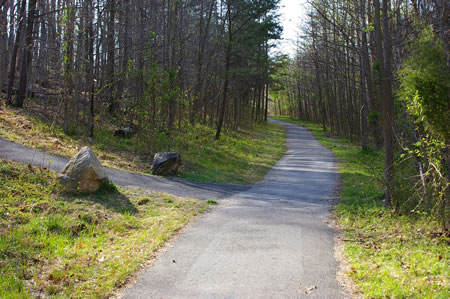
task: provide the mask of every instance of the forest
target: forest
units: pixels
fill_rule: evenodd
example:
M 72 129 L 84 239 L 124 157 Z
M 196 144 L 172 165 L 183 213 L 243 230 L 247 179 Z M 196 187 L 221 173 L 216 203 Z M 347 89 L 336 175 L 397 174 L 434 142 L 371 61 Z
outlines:
M 385 187 L 384 203 L 402 210 L 425 209 L 440 217 L 446 227 L 449 172 L 449 57 L 448 53 L 449 25 L 448 2 L 441 0 L 415 0 L 309 1 L 309 11 L 298 38 L 296 55 L 291 58 L 272 50 L 282 32 L 278 13 L 279 1 L 211 0 L 120 1 L 112 0 L 17 1 L 3 0 L 0 4 L 0 80 L 7 104 L 32 110 L 62 127 L 65 133 L 94 137 L 96 127 L 126 128 L 135 133 L 141 147 L 152 152 L 171 147 L 174 137 L 198 125 L 215 129 L 215 139 L 219 139 L 223 129 L 237 130 L 267 118 L 269 111 L 275 114 L 287 114 L 306 120 L 319 122 L 325 130 L 360 143 L 363 150 L 384 150 L 385 159 L 384 174 L 380 177 Z
M 304 20 L 297 46 L 297 53 L 293 59 L 282 55 L 277 58 L 276 69 L 271 86 L 271 111 L 281 115 L 287 114 L 301 119 L 320 123 L 323 130 L 359 143 L 362 150 L 384 150 L 384 173 L 377 176 L 385 187 L 384 203 L 401 213 L 418 212 L 430 213 L 441 219 L 443 227 L 448 228 L 448 211 L 450 163 L 449 157 L 450 147 L 449 125 L 450 121 L 450 100 L 449 43 L 450 35 L 448 2 L 437 0 L 393 1 L 385 0 L 333 1 L 311 0 L 308 19 Z
M 289 297 L 315 295 L 334 299 L 335 295 L 374 298 L 447 298 L 449 293 L 450 140 L 449 3 L 445 0 L 298 0 L 307 11 L 300 20 L 294 54 L 282 48 L 283 21 L 281 0 L 0 0 L 0 287 L 8 298 L 51 297 L 103 298 L 115 295 L 134 279 L 138 270 L 160 258 L 182 275 L 195 273 L 195 262 L 166 254 L 167 244 L 186 231 L 185 240 L 202 231 L 191 243 L 197 250 L 185 250 L 200 266 L 199 290 L 213 290 L 208 279 L 217 278 L 212 285 L 231 282 L 224 290 L 236 295 L 236 280 L 247 289 Z M 60 169 L 86 145 L 108 173 L 95 193 L 68 190 L 62 183 Z M 174 152 L 183 159 L 169 176 L 150 175 L 155 153 Z M 170 272 L 163 286 L 178 291 L 178 279 L 173 286 L 167 282 L 177 276 Z M 204 275 L 212 260 L 218 277 Z M 184 227 L 202 213 L 193 226 Z M 258 282 L 253 285 L 245 283 L 249 277 Z
M 45 101 L 43 113 L 55 118 L 63 127 L 66 133 L 82 130 L 84 134 L 94 136 L 96 121 L 132 127 L 149 147 L 157 146 L 158 140 L 166 140 L 175 131 L 188 125 L 203 124 L 216 128 L 216 139 L 220 137 L 222 127 L 235 128 L 267 117 L 269 74 L 269 50 L 282 31 L 275 13 L 278 1 L 232 1 L 202 0 L 184 1 L 172 0 L 158 1 L 118 0 L 16 1 L 3 0 L 0 4 L 0 81 L 7 96 L 7 102 L 15 107 L 32 106 L 26 100 L 27 94 Z

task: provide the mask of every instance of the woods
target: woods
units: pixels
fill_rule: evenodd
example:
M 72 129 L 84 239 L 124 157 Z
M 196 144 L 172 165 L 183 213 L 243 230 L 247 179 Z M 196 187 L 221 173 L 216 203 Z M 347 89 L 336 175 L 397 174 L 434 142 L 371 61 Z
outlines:
M 450 145 L 448 135 L 450 98 L 449 55 L 448 49 L 449 35 L 449 11 L 447 1 L 433 0 L 407 1 L 403 0 L 333 1 L 309 0 L 310 10 L 303 26 L 295 57 L 278 57 L 277 73 L 273 76 L 272 93 L 273 100 L 272 110 L 278 114 L 288 114 L 302 119 L 321 123 L 323 129 L 334 135 L 344 136 L 353 141 L 359 142 L 363 150 L 379 149 L 384 151 L 384 174 L 377 175 L 385 187 L 384 204 L 400 212 L 427 213 L 440 217 L 444 228 L 448 228 L 449 156 Z
M 50 297 L 100 297 L 146 295 L 156 297 L 286 297 L 449 298 L 450 190 L 450 107 L 449 2 L 442 0 L 0 0 L 0 288 L 7 298 Z M 295 53 L 283 47 L 289 23 L 300 21 Z M 163 171 L 162 158 L 172 158 L 173 164 Z M 302 20 L 289 20 L 296 6 Z M 198 215 L 209 211 L 192 225 L 180 230 Z M 80 164 L 86 166 L 70 175 L 68 169 Z
M 385 187 L 384 204 L 399 210 L 414 211 L 425 210 L 440 216 L 447 227 L 448 209 L 446 202 L 450 169 L 448 124 L 449 120 L 449 43 L 448 2 L 441 0 L 391 0 L 334 1 L 311 0 L 299 40 L 295 57 L 274 56 L 272 50 L 282 31 L 277 13 L 279 0 L 203 0 L 127 1 L 107 0 L 22 1 L 5 0 L 0 3 L 0 79 L 7 103 L 33 112 L 52 124 L 62 126 L 65 133 L 92 137 L 121 127 L 136 132 L 136 151 L 150 153 L 172 149 L 175 137 L 198 125 L 214 128 L 216 141 L 224 130 L 236 130 L 261 120 L 267 120 L 269 109 L 276 114 L 285 114 L 320 123 L 324 130 L 360 143 L 363 150 L 384 150 L 384 173 L 379 176 Z
M 188 126 L 200 124 L 216 128 L 216 139 L 220 138 L 222 128 L 235 129 L 267 117 L 270 60 L 268 52 L 281 32 L 276 13 L 279 0 L 254 1 L 242 0 L 196 0 L 182 1 L 178 0 L 150 1 L 128 0 L 124 1 L 110 0 L 18 1 L 6 0 L 0 3 L 0 80 L 9 104 L 31 110 L 40 107 L 38 113 L 45 115 L 61 125 L 66 133 L 94 136 L 97 122 L 103 127 L 131 127 L 138 132 L 138 139 L 148 147 L 157 150 L 161 143 L 170 144 L 171 135 Z

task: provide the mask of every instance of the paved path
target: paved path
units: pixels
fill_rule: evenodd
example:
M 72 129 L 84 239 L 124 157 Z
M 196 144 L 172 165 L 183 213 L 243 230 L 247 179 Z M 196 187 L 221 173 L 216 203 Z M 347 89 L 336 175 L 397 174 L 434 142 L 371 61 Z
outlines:
M 134 285 L 125 291 L 125 298 L 274 298 L 295 298 L 300 297 L 313 298 L 337 298 L 346 297 L 336 280 L 336 263 L 334 257 L 333 231 L 326 223 L 329 214 L 330 204 L 328 200 L 332 195 L 337 183 L 336 164 L 330 151 L 322 147 L 309 131 L 295 125 L 283 123 L 288 129 L 287 139 L 288 149 L 286 154 L 265 177 L 264 181 L 245 191 L 220 201 L 218 207 L 198 220 L 182 234 L 151 268 L 141 274 Z M 308 295 L 304 291 L 313 286 L 317 287 Z
M 125 186 L 135 186 L 150 189 L 155 191 L 168 193 L 179 196 L 196 198 L 201 199 L 219 199 L 227 197 L 250 188 L 250 186 L 229 185 L 184 181 L 176 178 L 170 179 L 154 176 L 145 175 L 113 169 L 105 168 L 108 176 L 114 184 Z M 0 138 L 0 157 L 29 164 L 40 167 L 46 167 L 58 172 L 66 165 L 69 159 L 61 156 L 50 154 L 40 151 L 18 144 Z

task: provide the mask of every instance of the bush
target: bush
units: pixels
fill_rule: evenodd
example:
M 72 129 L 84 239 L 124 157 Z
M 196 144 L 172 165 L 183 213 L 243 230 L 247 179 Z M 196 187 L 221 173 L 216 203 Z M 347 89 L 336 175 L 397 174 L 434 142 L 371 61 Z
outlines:
M 408 111 L 414 117 L 416 122 L 425 126 L 427 130 L 431 131 L 440 138 L 444 140 L 449 140 L 449 134 L 448 125 L 450 122 L 449 102 L 450 74 L 446 61 L 446 55 L 443 44 L 435 35 L 430 27 L 426 27 L 418 38 L 411 43 L 411 55 L 405 62 L 400 72 L 401 86 L 399 93 L 400 97 L 406 102 Z
M 411 42 L 411 55 L 404 63 L 403 68 L 399 71 L 401 86 L 398 92 L 400 98 L 406 106 L 409 116 L 414 124 L 414 140 L 407 141 L 401 158 L 402 164 L 408 164 L 409 168 L 400 166 L 398 178 L 401 182 L 398 186 L 408 187 L 397 191 L 397 203 L 398 207 L 412 211 L 418 211 L 427 212 L 439 217 L 445 230 L 449 227 L 447 221 L 449 212 L 447 202 L 449 186 L 448 180 L 449 176 L 448 161 L 449 137 L 448 123 L 450 122 L 449 112 L 450 102 L 449 94 L 450 88 L 450 75 L 446 61 L 446 55 L 442 42 L 438 39 L 430 26 L 424 29 L 418 38 Z M 415 164 L 414 177 L 411 171 L 411 164 Z

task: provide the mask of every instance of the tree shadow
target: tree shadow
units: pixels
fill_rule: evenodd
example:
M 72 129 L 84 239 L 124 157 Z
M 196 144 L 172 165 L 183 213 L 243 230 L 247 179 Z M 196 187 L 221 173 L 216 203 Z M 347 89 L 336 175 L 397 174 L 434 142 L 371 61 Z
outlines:
M 104 207 L 109 210 L 116 212 L 116 213 L 133 215 L 138 213 L 138 210 L 130 200 L 129 198 L 116 189 L 111 190 L 101 190 L 95 194 L 82 193 L 66 192 L 63 194 L 66 200 L 69 201 L 81 200 L 102 205 Z

